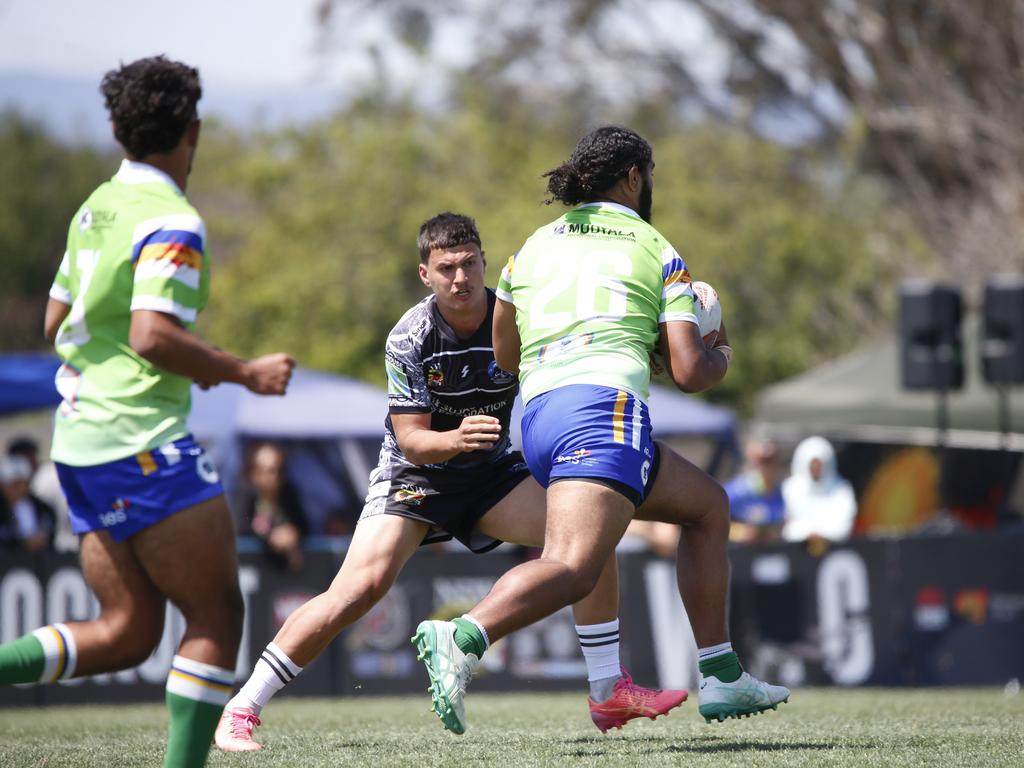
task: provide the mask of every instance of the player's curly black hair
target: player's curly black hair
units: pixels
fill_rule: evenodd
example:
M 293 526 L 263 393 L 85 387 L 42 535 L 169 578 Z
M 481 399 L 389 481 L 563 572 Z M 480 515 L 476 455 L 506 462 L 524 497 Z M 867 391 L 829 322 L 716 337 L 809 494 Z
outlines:
M 435 249 L 443 250 L 474 242 L 479 248 L 482 244 L 475 221 L 468 216 L 447 212 L 443 212 L 424 222 L 420 228 L 418 238 L 418 245 L 421 263 L 426 264 L 429 259 L 430 252 Z
M 613 186 L 615 182 L 627 175 L 630 168 L 635 165 L 643 171 L 652 158 L 652 148 L 645 139 L 630 129 L 616 126 L 604 126 L 593 131 L 581 139 L 568 160 L 557 167 L 543 174 L 548 180 L 547 190 L 551 196 L 543 202 L 550 204 L 556 200 L 568 205 L 576 205 L 593 199 Z
M 189 124 L 196 118 L 196 106 L 202 94 L 198 70 L 160 55 L 131 62 L 105 74 L 100 89 L 105 99 L 117 140 L 134 159 L 141 159 L 152 154 L 165 153 L 177 146 Z

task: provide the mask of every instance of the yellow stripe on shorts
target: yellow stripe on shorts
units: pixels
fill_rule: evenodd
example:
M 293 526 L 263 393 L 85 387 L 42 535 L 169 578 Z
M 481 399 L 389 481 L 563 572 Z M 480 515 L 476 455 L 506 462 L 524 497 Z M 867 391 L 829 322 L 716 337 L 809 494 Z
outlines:
M 157 465 L 150 451 L 145 451 L 138 454 L 136 457 L 141 470 L 144 476 L 147 476 L 157 470 Z
M 628 397 L 628 393 L 624 390 L 618 390 L 617 396 L 613 411 L 613 438 L 616 443 L 625 443 L 625 422 L 624 420 L 625 408 Z

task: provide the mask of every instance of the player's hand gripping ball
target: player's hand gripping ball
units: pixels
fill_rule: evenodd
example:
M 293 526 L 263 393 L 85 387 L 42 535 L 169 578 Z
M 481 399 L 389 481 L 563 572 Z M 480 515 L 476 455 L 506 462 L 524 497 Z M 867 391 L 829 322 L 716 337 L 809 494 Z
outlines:
M 721 326 L 722 318 L 722 311 L 717 292 L 710 284 L 700 281 L 694 281 L 691 286 L 695 296 L 695 313 L 697 317 L 699 330 L 706 346 L 710 348 L 714 346 Z

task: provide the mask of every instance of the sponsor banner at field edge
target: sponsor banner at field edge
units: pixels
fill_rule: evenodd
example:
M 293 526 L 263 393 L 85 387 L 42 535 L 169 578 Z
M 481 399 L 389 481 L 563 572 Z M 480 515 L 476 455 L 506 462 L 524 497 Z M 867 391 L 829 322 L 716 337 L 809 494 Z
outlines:
M 813 555 L 800 545 L 732 549 L 732 639 L 751 672 L 788 685 L 894 685 L 1001 684 L 1024 673 L 1024 570 L 1018 564 L 1024 533 L 854 542 Z M 422 617 L 449 618 L 469 609 L 503 572 L 520 561 L 504 551 L 483 556 L 425 550 L 412 559 L 388 596 L 328 648 L 288 689 L 285 695 L 348 695 L 422 692 L 424 673 L 408 640 Z M 694 688 L 696 646 L 678 595 L 673 564 L 646 554 L 620 555 L 622 659 L 639 683 Z M 92 617 L 98 610 L 73 556 L 11 554 L 0 563 L 0 643 L 43 624 Z M 569 609 L 496 643 L 487 655 L 473 690 L 586 690 L 586 673 Z M 302 572 L 295 574 L 274 570 L 259 555 L 243 555 L 240 579 L 247 606 L 243 641 L 236 672 L 240 682 L 247 677 L 253 661 L 292 611 L 331 582 L 341 560 L 340 552 L 309 552 Z M 0 705 L 162 699 L 165 676 L 184 625 L 176 611 L 168 610 L 164 634 L 153 656 L 132 670 L 40 687 L 0 688 Z

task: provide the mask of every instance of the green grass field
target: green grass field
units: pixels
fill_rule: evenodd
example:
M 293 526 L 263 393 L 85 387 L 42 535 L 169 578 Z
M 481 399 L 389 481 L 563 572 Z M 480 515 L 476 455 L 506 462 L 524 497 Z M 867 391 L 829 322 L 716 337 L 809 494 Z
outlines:
M 320 699 L 281 699 L 271 703 L 257 737 L 266 745 L 261 753 L 238 755 L 211 752 L 209 766 L 413 766 L 466 765 L 507 767 L 543 765 L 628 766 L 684 765 L 689 767 L 758 766 L 1015 766 L 1024 765 L 1024 695 L 1008 696 L 995 689 L 870 690 L 809 689 L 796 691 L 789 703 L 763 716 L 708 725 L 697 715 L 695 699 L 658 721 L 634 721 L 623 729 L 603 735 L 591 725 L 582 694 L 469 695 L 470 730 L 461 738 L 445 732 L 429 709 L 428 697 Z M 0 766 L 72 766 L 76 768 L 159 765 L 167 720 L 162 705 L 146 705 L 0 709 Z

